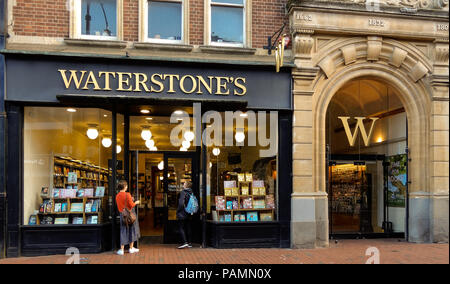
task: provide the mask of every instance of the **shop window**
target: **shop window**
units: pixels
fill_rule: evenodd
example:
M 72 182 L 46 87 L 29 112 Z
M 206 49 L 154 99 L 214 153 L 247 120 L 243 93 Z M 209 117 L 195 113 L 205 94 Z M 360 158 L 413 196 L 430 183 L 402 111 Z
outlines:
M 107 197 L 109 193 L 110 175 L 110 161 L 112 156 L 111 123 L 111 113 L 107 111 L 98 109 L 53 108 L 49 107 L 25 107 L 24 112 L 24 178 L 23 225 L 98 224 L 107 221 Z M 123 152 L 118 154 L 118 160 L 123 160 Z
M 207 194 L 208 212 L 211 220 L 217 222 L 234 222 L 238 223 L 253 222 L 268 222 L 277 220 L 278 210 L 278 184 L 277 180 L 278 164 L 278 145 L 272 145 L 275 150 L 267 155 L 262 150 L 267 148 L 259 145 L 251 146 L 250 136 L 259 137 L 261 127 L 248 127 L 234 130 L 233 136 L 236 142 L 235 146 L 214 146 L 208 147 L 208 175 Z M 275 128 L 270 131 L 277 134 L 277 121 L 269 126 Z M 277 140 L 274 136 L 273 143 L 277 144 Z M 236 140 L 244 141 L 240 145 Z M 270 119 L 267 114 L 266 123 Z
M 212 45 L 237 46 L 243 46 L 245 43 L 245 26 L 246 22 L 245 15 L 245 0 L 210 0 L 210 42 Z
M 120 17 L 122 9 L 122 0 L 73 0 L 73 9 L 71 9 L 71 16 L 72 26 L 71 37 L 74 38 L 105 40 L 114 40 L 119 38 L 120 28 Z

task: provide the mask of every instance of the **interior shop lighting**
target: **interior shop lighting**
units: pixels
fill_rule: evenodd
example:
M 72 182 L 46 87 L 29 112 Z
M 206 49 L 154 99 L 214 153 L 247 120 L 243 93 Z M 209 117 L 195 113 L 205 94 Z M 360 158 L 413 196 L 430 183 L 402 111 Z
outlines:
M 145 144 L 147 148 L 152 149 L 155 145 L 155 143 L 153 139 L 148 139 L 150 140 L 146 140 Z
M 182 147 L 180 149 L 181 152 L 185 152 L 188 150 L 186 148 Z
M 191 145 L 189 141 L 186 140 L 182 142 L 182 148 L 188 149 Z
M 239 143 L 243 142 L 245 139 L 245 135 L 243 129 L 238 129 L 235 136 L 236 141 Z
M 77 110 L 74 108 L 68 108 L 67 111 L 73 113 L 75 113 Z
M 161 170 L 165 169 L 164 168 L 164 161 L 161 161 L 158 165 L 158 169 Z
M 139 111 L 143 114 L 149 114 L 150 112 L 150 110 L 146 109 L 142 109 Z
M 193 141 L 195 136 L 193 132 L 189 130 L 190 131 L 185 132 L 184 137 L 186 140 L 186 141 L 190 142 Z
M 153 120 L 153 118 L 151 117 L 147 117 L 144 119 L 149 120 Z
M 112 141 L 110 137 L 106 136 L 105 137 L 104 136 L 102 140 L 102 144 L 105 148 L 109 148 L 112 144 Z
M 150 132 L 150 127 L 148 126 L 142 126 L 142 130 L 141 135 L 142 139 L 146 141 L 151 139 L 152 135 L 151 130 Z
M 176 110 L 174 113 L 174 114 L 179 115 L 183 114 L 183 111 L 180 110 Z
M 120 145 L 117 145 L 116 149 L 116 153 L 119 154 L 121 152 L 122 148 Z
M 220 153 L 220 149 L 218 148 L 214 148 L 212 151 L 212 152 L 214 156 L 218 156 Z
M 240 116 L 241 117 L 245 118 L 249 116 L 248 115 L 247 113 L 241 113 Z
M 156 146 L 152 147 L 149 149 L 152 151 L 157 151 L 158 150 Z
M 88 127 L 88 129 L 86 133 L 89 139 L 93 140 L 97 138 L 99 133 L 98 132 L 97 125 L 95 124 L 89 124 Z

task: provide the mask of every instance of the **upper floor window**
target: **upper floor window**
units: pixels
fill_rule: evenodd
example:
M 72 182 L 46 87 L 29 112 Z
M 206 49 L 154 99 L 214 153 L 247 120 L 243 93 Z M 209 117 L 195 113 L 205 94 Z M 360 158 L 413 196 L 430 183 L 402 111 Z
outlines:
M 76 14 L 74 18 L 76 31 L 74 36 L 76 37 L 88 39 L 118 39 L 118 13 L 122 0 L 75 0 L 75 12 Z
M 245 43 L 245 1 L 247 0 L 210 0 L 210 18 L 211 16 L 210 27 L 211 36 L 210 40 L 211 44 L 216 45 L 243 46 Z
M 184 0 L 145 0 L 142 8 L 143 22 L 142 21 L 143 29 L 141 35 L 144 41 L 166 43 L 183 43 L 185 38 L 184 31 L 185 10 Z

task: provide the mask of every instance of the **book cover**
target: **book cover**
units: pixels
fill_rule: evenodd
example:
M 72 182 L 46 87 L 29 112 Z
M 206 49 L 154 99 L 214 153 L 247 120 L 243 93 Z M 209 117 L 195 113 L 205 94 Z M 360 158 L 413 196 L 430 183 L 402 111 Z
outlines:
M 229 188 L 227 189 L 235 188 L 236 186 L 236 181 L 224 181 L 224 187 L 225 189 Z
M 232 188 L 224 188 L 224 192 L 225 196 L 231 196 L 232 194 Z
M 273 209 L 275 208 L 275 204 L 274 195 L 267 195 L 266 198 L 266 208 Z
M 28 226 L 29 225 L 36 225 L 37 223 L 37 216 L 35 215 L 30 215 L 29 220 Z
M 99 200 L 94 200 L 94 201 L 91 208 L 91 212 L 98 212 L 99 204 Z
M 252 187 L 257 188 L 262 188 L 266 187 L 264 185 L 264 181 L 262 180 L 256 180 L 252 182 Z
M 76 197 L 84 197 L 85 196 L 85 192 L 84 189 L 78 189 L 76 193 Z
M 253 202 L 253 208 L 257 209 L 261 209 L 265 208 L 266 204 L 265 205 L 265 200 L 263 199 L 254 199 Z
M 98 197 L 104 197 L 105 189 L 105 187 L 96 187 L 95 196 Z
M 53 224 L 68 224 L 69 220 L 69 218 L 55 218 L 55 223 Z
M 92 203 L 86 203 L 85 208 L 85 212 L 87 213 L 91 213 Z
M 240 216 L 240 220 L 241 222 L 245 222 L 246 220 L 245 214 L 241 214 Z
M 245 174 L 243 173 L 239 173 L 238 176 L 238 181 L 241 182 L 245 182 Z
M 68 183 L 72 184 L 76 184 L 77 182 L 77 173 L 75 172 L 69 172 L 68 175 Z
M 252 182 L 253 180 L 253 178 L 252 173 L 245 173 L 245 176 L 246 182 Z
M 53 202 L 51 200 L 47 200 L 45 203 L 45 213 L 51 213 L 53 208 Z
M 239 194 L 239 188 L 232 188 L 232 195 L 234 196 L 238 196 Z
M 246 198 L 244 198 L 242 204 L 243 209 L 252 209 L 252 198 L 250 197 Z
M 66 189 L 66 197 L 69 198 L 75 198 L 76 196 L 76 190 L 72 188 L 68 189 L 70 188 Z
M 222 196 L 216 196 L 216 210 L 225 210 L 225 198 Z
M 84 194 L 85 197 L 93 197 L 94 195 L 94 189 L 92 188 L 86 188 Z
M 261 222 L 262 221 L 272 221 L 272 214 L 270 213 L 260 213 Z
M 71 212 L 83 212 L 83 203 L 72 203 L 71 206 Z
M 45 213 L 45 203 L 41 203 L 40 205 L 39 212 L 41 213 Z
M 57 188 L 56 188 L 54 189 L 53 190 L 53 198 L 60 198 L 61 196 L 61 190 Z
M 55 203 L 55 205 L 54 212 L 57 213 L 61 212 L 61 203 Z
M 61 204 L 61 212 L 67 212 L 68 208 L 68 204 L 69 203 L 65 202 Z
M 226 204 L 226 209 L 228 210 L 232 210 L 233 208 L 233 201 L 227 201 Z
M 247 186 L 242 186 L 241 190 L 241 194 L 244 195 L 249 195 L 249 187 Z
M 256 212 L 247 212 L 247 221 L 253 221 L 251 222 L 258 221 L 258 213 Z
M 231 222 L 232 221 L 231 218 L 231 214 L 225 214 L 224 217 L 225 222 Z
M 239 209 L 239 206 L 237 198 L 236 200 L 235 198 L 232 202 L 232 207 L 234 208 L 231 208 L 235 210 Z
M 43 198 L 48 198 L 50 194 L 49 189 L 48 187 L 43 187 L 41 188 L 41 192 L 40 196 Z
M 72 224 L 83 224 L 83 218 L 81 217 L 74 217 L 72 221 Z
M 239 222 L 240 220 L 240 214 L 236 214 L 235 216 L 234 214 L 234 220 L 235 222 Z

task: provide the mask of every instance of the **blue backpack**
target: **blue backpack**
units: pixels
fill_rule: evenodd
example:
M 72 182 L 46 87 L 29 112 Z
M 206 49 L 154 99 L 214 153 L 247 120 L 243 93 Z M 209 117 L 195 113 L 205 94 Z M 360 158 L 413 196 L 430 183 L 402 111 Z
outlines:
M 192 194 L 188 193 L 189 195 L 189 199 L 188 203 L 185 207 L 185 211 L 189 214 L 193 215 L 194 214 L 198 212 L 199 206 L 197 198 Z

